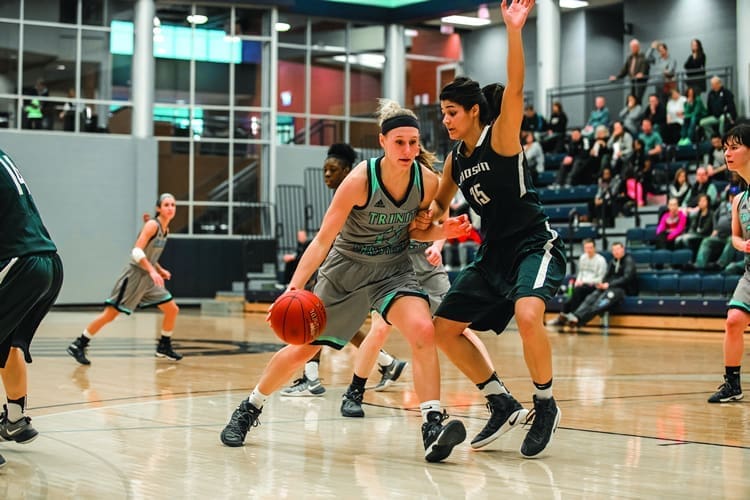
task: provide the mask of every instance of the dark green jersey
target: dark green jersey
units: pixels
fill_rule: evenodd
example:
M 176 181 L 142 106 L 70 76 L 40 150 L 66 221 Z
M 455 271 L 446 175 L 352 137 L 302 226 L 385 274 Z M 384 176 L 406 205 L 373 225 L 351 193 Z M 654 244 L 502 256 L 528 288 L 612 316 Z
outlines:
M 484 129 L 472 154 L 466 158 L 460 151 L 463 143 L 459 143 L 453 150 L 452 159 L 452 177 L 473 209 L 481 216 L 481 231 L 483 239 L 502 240 L 530 234 L 538 230 L 544 230 L 547 218 L 543 211 L 536 191 L 533 185 L 522 153 L 511 157 L 504 157 L 497 154 L 491 147 L 491 124 Z
M 35 253 L 52 252 L 57 250 L 44 225 L 31 195 L 28 187 L 18 169 L 12 160 L 4 151 L 0 150 L 0 261 Z

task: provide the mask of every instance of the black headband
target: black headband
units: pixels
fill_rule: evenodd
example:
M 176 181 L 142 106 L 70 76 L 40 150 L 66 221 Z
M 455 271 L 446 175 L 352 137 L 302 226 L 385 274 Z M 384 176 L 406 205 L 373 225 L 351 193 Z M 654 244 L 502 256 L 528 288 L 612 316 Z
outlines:
M 399 115 L 387 119 L 382 122 L 381 127 L 381 133 L 384 135 L 388 133 L 392 129 L 400 127 L 411 127 L 419 129 L 419 123 L 417 119 L 409 115 Z

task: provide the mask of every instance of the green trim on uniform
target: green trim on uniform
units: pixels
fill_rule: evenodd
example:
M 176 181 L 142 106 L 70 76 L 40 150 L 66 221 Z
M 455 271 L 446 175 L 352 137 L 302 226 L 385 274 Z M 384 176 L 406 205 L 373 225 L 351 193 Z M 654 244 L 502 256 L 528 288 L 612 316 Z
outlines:
M 113 307 L 117 310 L 122 313 L 128 314 L 129 315 L 133 313 L 131 310 L 120 305 L 115 303 L 116 302 L 108 300 L 105 300 L 105 305 Z
M 328 336 L 320 336 L 311 343 L 313 345 L 326 345 L 334 348 L 339 350 L 343 348 L 349 342 L 343 340 L 336 337 Z
M 370 195 L 371 197 L 376 193 L 380 186 L 377 177 L 376 169 L 377 163 L 377 158 L 370 158 L 369 163 L 369 167 L 370 189 Z
M 421 291 L 413 291 L 401 289 L 388 294 L 383 300 L 383 304 L 379 312 L 387 324 L 391 325 L 387 318 L 387 314 L 390 308 L 396 299 L 406 296 L 412 296 L 422 298 L 427 302 L 428 308 L 431 306 L 430 302 L 429 295 Z
M 744 311 L 745 312 L 750 313 L 750 305 L 740 301 L 735 300 L 731 300 L 728 304 L 728 308 L 740 309 Z

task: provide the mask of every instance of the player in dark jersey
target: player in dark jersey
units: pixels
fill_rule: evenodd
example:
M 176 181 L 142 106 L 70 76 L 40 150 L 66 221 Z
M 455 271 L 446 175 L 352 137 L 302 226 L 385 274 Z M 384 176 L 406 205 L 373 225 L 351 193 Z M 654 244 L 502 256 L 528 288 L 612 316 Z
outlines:
M 91 364 L 85 353 L 90 341 L 101 328 L 112 321 L 122 312 L 129 314 L 138 307 L 142 308 L 156 305 L 164 314 L 161 335 L 155 352 L 155 356 L 177 361 L 183 357 L 174 350 L 170 341 L 179 309 L 170 293 L 164 286 L 164 281 L 171 278 L 171 273 L 159 265 L 158 260 L 166 244 L 169 231 L 168 227 L 176 212 L 175 198 L 172 194 L 164 193 L 158 199 L 156 204 L 157 212 L 153 219 L 146 221 L 136 241 L 128 263 L 117 280 L 110 297 L 105 300 L 105 308 L 68 347 L 66 352 L 83 365 Z
M 467 78 L 459 78 L 444 87 L 440 96 L 443 121 L 451 139 L 460 141 L 446 160 L 439 190 L 435 200 L 434 218 L 446 211 L 458 187 L 480 217 L 483 240 L 474 262 L 461 271 L 436 313 L 436 340 L 443 351 L 477 386 L 487 398 L 492 417 L 471 443 L 476 448 L 483 446 L 513 427 L 521 406 L 510 394 L 478 349 L 460 333 L 468 325 L 480 330 L 492 329 L 500 334 L 514 315 L 520 332 L 526 363 L 535 387 L 533 423 L 520 449 L 524 457 L 535 457 L 547 447 L 559 423 L 560 412 L 552 395 L 552 358 L 550 344 L 543 320 L 546 302 L 554 295 L 565 275 L 564 248 L 556 232 L 551 229 L 532 184 L 519 139 L 520 128 L 523 115 L 524 55 L 521 31 L 534 5 L 534 0 L 514 0 L 501 3 L 501 12 L 506 28 L 508 44 L 507 70 L 508 80 L 505 87 L 495 84 L 482 90 L 476 82 Z
M 311 344 L 286 346 L 276 353 L 266 366 L 258 384 L 249 397 L 241 402 L 221 434 L 221 441 L 228 446 L 241 446 L 250 427 L 256 425 L 266 399 L 324 345 L 342 349 L 373 308 L 379 311 L 386 321 L 394 325 L 404 334 L 412 348 L 415 387 L 423 419 L 422 432 L 426 461 L 436 462 L 447 458 L 454 446 L 465 440 L 465 429 L 461 421 L 444 422 L 447 416 L 441 409 L 439 363 L 434 340 L 434 332 L 427 298 L 418 283 L 408 256 L 409 228 L 419 210 L 428 208 L 438 186 L 438 180 L 434 173 L 415 162 L 419 149 L 419 124 L 413 112 L 404 109 L 392 101 L 382 101 L 379 112 L 381 131 L 379 138 L 385 153 L 383 157 L 360 163 L 339 186 L 325 215 L 320 230 L 305 252 L 290 283 L 290 289 L 300 289 L 320 266 L 315 292 L 326 306 L 328 320 L 327 329 Z M 468 233 L 470 225 L 466 216 L 447 220 L 441 227 L 433 226 L 433 231 L 425 231 L 425 240 L 440 239 Z M 364 390 L 365 379 L 354 379 L 351 384 Z
M 27 391 L 27 363 L 31 363 L 30 345 L 40 323 L 53 304 L 62 286 L 63 276 L 62 263 L 57 253 L 57 249 L 43 223 L 28 186 L 14 162 L 4 151 L 0 150 L 0 319 L 0 373 L 6 393 L 7 401 L 0 416 L 0 440 L 28 443 L 35 439 L 39 433 L 32 427 L 30 417 L 25 415 Z M 0 467 L 5 466 L 5 459 L 0 455 Z
M 742 400 L 743 396 L 740 373 L 742 359 L 744 352 L 744 333 L 750 321 L 750 188 L 740 195 L 735 196 L 732 207 L 732 244 L 735 249 L 745 254 L 745 271 L 738 283 L 729 304 L 726 321 L 723 347 L 725 371 L 724 382 L 708 400 L 709 403 L 725 403 Z M 724 148 L 727 168 L 732 172 L 737 172 L 745 182 L 750 182 L 750 124 L 741 124 L 730 129 L 722 140 Z

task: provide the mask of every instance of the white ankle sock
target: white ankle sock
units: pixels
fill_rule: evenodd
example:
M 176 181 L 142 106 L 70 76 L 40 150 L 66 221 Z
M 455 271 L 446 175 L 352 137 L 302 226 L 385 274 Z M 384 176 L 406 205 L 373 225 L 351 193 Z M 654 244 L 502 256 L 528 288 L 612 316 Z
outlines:
M 7 402 L 7 417 L 10 422 L 16 422 L 21 419 L 24 415 L 22 406 L 18 404 Z
M 92 334 L 86 329 L 84 329 L 82 333 L 83 336 L 89 339 L 93 338 L 93 334 Z
M 378 359 L 378 364 L 381 366 L 389 366 L 394 360 L 394 359 L 391 355 L 386 352 L 382 350 L 379 352 Z
M 173 331 L 169 331 L 161 330 L 161 334 L 163 337 L 167 337 L 171 338 Z
M 540 389 L 536 388 L 535 390 L 535 394 L 537 399 L 549 399 L 553 397 L 552 390 L 551 386 L 550 388 L 544 389 Z
M 259 409 L 262 409 L 269 396 L 261 393 L 256 386 L 256 388 L 252 392 L 248 398 L 248 401 L 254 406 Z
M 441 405 L 439 400 L 431 400 L 420 403 L 420 410 L 423 418 L 423 422 L 427 422 L 427 415 L 431 412 L 441 412 Z
M 489 395 L 510 394 L 506 387 L 500 381 L 496 380 L 491 380 L 480 390 L 485 397 Z
M 307 379 L 313 381 L 318 380 L 319 376 L 319 361 L 309 361 L 305 364 L 304 373 Z

